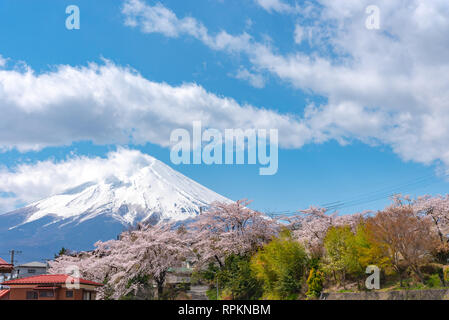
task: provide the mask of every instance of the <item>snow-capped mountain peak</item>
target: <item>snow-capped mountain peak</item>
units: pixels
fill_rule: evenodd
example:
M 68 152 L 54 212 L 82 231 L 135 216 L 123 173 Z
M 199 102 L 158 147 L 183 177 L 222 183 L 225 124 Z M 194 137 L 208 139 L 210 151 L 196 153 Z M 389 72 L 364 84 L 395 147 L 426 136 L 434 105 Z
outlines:
M 100 215 L 108 215 L 124 224 L 134 224 L 141 221 L 154 223 L 163 220 L 177 221 L 191 218 L 198 214 L 201 207 L 206 207 L 214 201 L 229 201 L 229 200 L 206 188 L 169 167 L 155 158 L 151 158 L 150 163 L 128 177 L 127 176 L 111 175 L 100 181 L 88 181 L 76 187 L 32 204 L 26 208 L 33 208 L 32 213 L 28 215 L 23 223 L 29 223 L 47 216 L 53 216 L 56 220 L 67 219 L 81 223 L 87 220 L 92 219 Z
M 62 169 L 50 171 L 55 175 L 47 177 L 58 185 L 63 185 L 56 194 L 9 213 L 0 214 L 0 251 L 6 251 L 14 248 L 23 252 L 22 256 L 33 260 L 51 257 L 63 247 L 76 251 L 92 249 L 98 240 L 104 241 L 114 239 L 131 225 L 141 222 L 153 224 L 169 221 L 175 222 L 194 218 L 200 211 L 200 207 L 207 207 L 214 201 L 231 201 L 195 182 L 156 159 L 140 152 L 122 149 L 109 155 L 107 159 L 98 158 L 88 159 L 81 158 L 55 167 Z M 30 178 L 30 186 L 34 182 Z

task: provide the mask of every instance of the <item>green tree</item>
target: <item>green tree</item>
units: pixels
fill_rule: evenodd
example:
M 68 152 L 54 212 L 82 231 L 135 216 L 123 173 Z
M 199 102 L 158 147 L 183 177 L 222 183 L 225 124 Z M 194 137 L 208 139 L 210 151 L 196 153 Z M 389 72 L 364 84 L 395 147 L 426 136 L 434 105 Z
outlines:
M 390 259 L 385 255 L 384 250 L 378 243 L 372 241 L 369 236 L 366 224 L 362 222 L 357 226 L 355 234 L 352 230 L 350 226 L 345 226 L 333 227 L 329 229 L 324 240 L 324 245 L 326 253 L 322 266 L 326 273 L 332 275 L 335 281 L 345 286 L 345 282 L 348 276 L 356 279 L 360 290 L 362 286 L 362 280 L 365 279 L 365 270 L 370 265 L 375 265 L 383 270 L 387 270 L 391 269 Z
M 251 257 L 236 255 L 231 255 L 226 257 L 221 268 L 220 268 L 214 264 L 209 264 L 208 268 L 194 274 L 194 279 L 205 280 L 212 286 L 208 293 L 209 300 L 217 300 L 217 283 L 218 287 L 219 295 L 218 299 L 247 300 L 252 300 L 259 299 L 263 294 L 262 284 L 259 280 L 255 278 L 251 270 L 250 263 Z
M 392 273 L 392 268 L 389 257 L 385 255 L 384 250 L 379 244 L 375 242 L 370 239 L 366 223 L 360 223 L 357 228 L 355 236 L 355 240 L 357 248 L 359 263 L 362 269 L 361 272 L 363 277 L 365 276 L 365 272 L 366 268 L 370 265 L 375 265 L 387 273 Z
M 62 256 L 67 255 L 71 252 L 70 251 L 64 247 L 63 247 L 59 250 L 58 254 L 53 255 L 55 256 L 55 259 Z
M 225 263 L 222 269 L 217 273 L 217 277 L 219 288 L 220 298 L 230 298 L 234 300 L 252 300 L 261 298 L 263 292 L 261 281 L 255 278 L 251 270 L 250 263 L 250 257 L 235 255 L 230 255 L 225 259 Z
M 360 248 L 355 235 L 349 226 L 340 226 L 338 227 L 331 227 L 328 231 L 324 240 L 324 245 L 326 253 L 323 266 L 328 274 L 332 274 L 335 280 L 344 286 L 348 274 L 352 273 L 358 275 L 363 272 L 363 267 L 360 262 L 359 256 Z
M 264 298 L 271 299 L 296 299 L 300 293 L 304 280 L 305 272 L 308 261 L 308 257 L 304 248 L 300 243 L 292 239 L 290 232 L 284 231 L 279 238 L 276 238 L 257 252 L 251 261 L 251 266 L 256 278 L 263 282 Z
M 306 295 L 309 298 L 319 298 L 323 289 L 323 285 L 325 280 L 324 273 L 323 273 L 319 270 L 312 268 L 310 271 L 309 276 L 307 280 L 308 288 Z

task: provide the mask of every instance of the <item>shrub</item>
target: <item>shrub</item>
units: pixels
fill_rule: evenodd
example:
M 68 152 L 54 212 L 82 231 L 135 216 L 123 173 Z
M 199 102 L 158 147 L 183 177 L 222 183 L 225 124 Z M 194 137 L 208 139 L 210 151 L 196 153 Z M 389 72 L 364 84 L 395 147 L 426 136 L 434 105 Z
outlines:
M 315 270 L 313 267 L 310 271 L 309 278 L 308 276 L 307 282 L 308 286 L 308 290 L 306 294 L 308 298 L 317 298 L 320 296 L 323 289 L 324 275 L 320 270 Z
M 435 263 L 427 263 L 429 264 L 422 265 L 420 268 L 421 272 L 424 274 L 429 275 L 438 274 L 442 274 L 443 272 L 443 266 L 439 264 Z
M 303 246 L 298 242 L 292 239 L 290 233 L 284 232 L 282 235 L 263 247 L 251 260 L 251 267 L 255 275 L 263 284 L 264 298 L 271 299 L 296 299 L 300 292 L 304 281 L 305 271 L 308 260 L 306 252 Z
M 445 266 L 444 269 L 444 281 L 447 283 L 449 283 L 449 266 Z
M 224 266 L 216 273 L 216 279 L 218 282 L 220 298 L 224 300 L 252 300 L 259 299 L 262 295 L 263 291 L 262 288 L 262 284 L 259 280 L 255 278 L 251 270 L 250 261 L 250 257 L 235 255 L 230 255 L 225 260 Z
M 439 287 L 441 286 L 441 282 L 440 278 L 438 274 L 434 274 L 433 276 L 432 274 L 426 282 L 426 285 L 429 287 L 434 288 Z
M 445 266 L 437 263 L 430 263 L 421 267 L 421 270 L 423 274 L 425 274 L 427 280 L 433 275 L 438 275 L 440 280 L 440 285 L 446 286 L 446 282 L 444 270 Z
M 216 288 L 212 287 L 213 288 L 209 288 L 206 292 L 206 294 L 209 300 L 218 300 L 217 297 L 217 292 Z
M 210 301 L 211 300 L 254 300 L 259 299 L 262 295 L 262 283 L 256 279 L 251 270 L 251 266 L 250 264 L 251 258 L 247 256 L 234 255 L 230 255 L 225 258 L 222 268 L 220 268 L 213 264 L 209 264 L 208 269 L 195 273 L 195 281 L 198 282 L 205 279 L 211 287 L 206 293 Z M 217 283 L 218 285 L 219 296 L 217 298 Z
M 449 243 L 445 242 L 443 243 L 439 243 L 434 249 L 432 253 L 436 261 L 444 264 L 445 262 L 446 264 L 449 259 Z

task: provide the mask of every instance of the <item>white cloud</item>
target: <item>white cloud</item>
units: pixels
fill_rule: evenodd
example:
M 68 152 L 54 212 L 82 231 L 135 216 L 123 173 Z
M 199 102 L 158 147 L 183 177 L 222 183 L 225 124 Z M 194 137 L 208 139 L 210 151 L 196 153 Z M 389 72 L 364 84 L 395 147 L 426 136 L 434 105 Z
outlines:
M 231 128 L 254 129 L 279 129 L 280 145 L 286 147 L 300 147 L 311 138 L 311 132 L 302 122 L 290 116 L 248 105 L 241 105 L 231 98 L 221 97 L 208 92 L 197 84 L 185 84 L 176 87 L 166 84 L 149 81 L 133 70 L 120 67 L 107 61 L 103 65 L 91 64 L 85 67 L 57 66 L 54 71 L 38 75 L 28 67 L 26 71 L 8 70 L 0 70 L 0 103 L 2 115 L 0 119 L 0 150 L 14 148 L 24 151 L 51 146 L 68 145 L 75 141 L 92 141 L 97 144 L 154 143 L 165 147 L 169 146 L 170 133 L 177 128 L 192 129 L 192 123 L 201 119 L 203 126 L 220 130 Z
M 180 34 L 185 33 L 191 35 L 195 35 L 199 37 L 204 36 L 204 27 L 191 18 L 186 18 L 179 20 L 173 12 L 162 5 L 163 4 L 158 3 L 151 7 L 138 0 L 130 0 L 125 3 L 122 11 L 126 16 L 125 24 L 132 27 L 135 27 L 139 25 L 144 32 L 158 32 L 170 37 L 178 37 Z
M 445 0 L 410 0 L 406 5 L 401 1 L 379 0 L 374 3 L 380 8 L 381 30 L 369 30 L 365 27 L 366 7 L 373 4 L 370 0 L 351 1 L 320 0 L 318 5 L 309 4 L 304 14 L 315 19 L 306 29 L 313 52 L 280 53 L 269 45 L 255 42 L 248 34 L 234 36 L 222 31 L 226 39 L 227 46 L 213 45 L 219 36 L 210 36 L 206 28 L 195 20 L 207 37 L 196 37 L 212 49 L 245 53 L 255 69 L 268 72 L 301 90 L 326 97 L 328 105 L 307 107 L 303 122 L 311 131 L 312 141 L 324 141 L 335 139 L 343 143 L 354 138 L 367 143 L 381 143 L 389 145 L 404 159 L 427 163 L 440 160 L 449 166 L 449 83 L 447 76 L 449 72 L 449 3 Z M 258 1 L 268 10 L 275 10 L 281 2 L 275 1 Z M 135 0 L 144 6 L 144 2 Z
M 307 55 L 301 52 L 287 55 L 274 54 L 269 48 L 259 49 L 256 55 L 251 56 L 252 62 L 259 68 L 265 68 L 280 78 L 291 83 L 299 89 L 308 90 L 329 98 L 329 105 L 315 109 L 314 117 L 328 133 L 330 138 L 355 138 L 365 141 L 376 140 L 389 145 L 404 159 L 428 163 L 439 159 L 449 165 L 449 128 L 445 124 L 449 123 L 449 82 L 446 75 L 449 70 L 449 41 L 445 35 L 449 30 L 449 3 L 442 1 L 415 1 L 406 6 L 390 1 L 378 1 L 377 5 L 381 8 L 381 25 L 384 30 L 372 31 L 364 28 L 366 16 L 364 10 L 370 1 L 344 2 L 320 1 L 324 7 L 318 26 L 328 26 L 317 32 L 331 32 L 334 36 L 327 39 L 335 54 L 335 58 L 317 55 Z M 333 26 L 331 31 L 327 31 L 329 25 Z
M 233 36 L 223 31 L 214 36 L 210 35 L 206 27 L 195 19 L 191 17 L 187 17 L 180 19 L 170 10 L 158 3 L 153 6 L 147 4 L 140 0 L 126 0 L 123 7 L 122 12 L 125 16 L 125 25 L 138 28 L 144 33 L 160 33 L 168 37 L 176 38 L 182 35 L 187 35 L 196 38 L 214 50 L 224 50 L 230 52 L 238 52 L 247 49 L 251 38 L 246 32 L 238 36 Z
M 297 8 L 286 3 L 281 0 L 256 0 L 257 4 L 270 13 L 274 11 L 280 13 L 290 13 L 295 11 L 296 9 Z
M 235 78 L 242 80 L 248 81 L 252 86 L 259 89 L 265 87 L 266 81 L 264 77 L 260 74 L 256 73 L 253 73 L 249 71 L 245 68 L 244 67 L 240 67 L 235 76 Z
M 253 19 L 247 18 L 245 24 L 245 28 L 247 29 L 251 29 L 254 23 L 252 20 Z
M 294 36 L 294 40 L 296 44 L 301 44 L 304 39 L 305 34 L 304 29 L 301 25 L 297 24 L 295 27 Z
M 104 158 L 96 157 L 92 158 L 86 157 L 72 157 L 64 161 L 56 162 L 50 160 L 39 162 L 32 164 L 22 164 L 13 169 L 0 168 L 0 192 L 15 194 L 7 198 L 0 197 L 0 214 L 7 212 L 16 208 L 20 205 L 28 204 L 65 191 L 78 186 L 87 182 L 99 182 L 111 176 L 115 176 L 124 181 L 142 168 L 151 164 L 153 158 L 138 151 L 120 148 L 118 150 L 110 153 Z
M 7 61 L 1 54 L 0 56 L 0 67 L 4 67 L 6 65 Z

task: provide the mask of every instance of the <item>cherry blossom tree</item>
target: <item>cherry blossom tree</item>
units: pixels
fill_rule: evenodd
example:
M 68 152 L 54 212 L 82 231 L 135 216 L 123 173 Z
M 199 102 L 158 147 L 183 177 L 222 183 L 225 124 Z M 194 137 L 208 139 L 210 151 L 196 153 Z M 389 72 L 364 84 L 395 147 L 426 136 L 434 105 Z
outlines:
M 369 211 L 348 215 L 339 215 L 338 212 L 331 213 L 325 208 L 313 207 L 299 211 L 293 215 L 271 218 L 257 211 L 249 209 L 250 201 L 242 200 L 231 203 L 213 203 L 209 209 L 198 216 L 195 221 L 177 228 L 172 224 L 162 224 L 155 226 L 146 226 L 141 224 L 122 233 L 118 239 L 104 242 L 97 242 L 93 251 L 61 255 L 50 262 L 50 273 L 67 273 L 77 268 L 80 277 L 106 284 L 99 292 L 98 298 L 110 298 L 117 299 L 130 294 L 134 295 L 153 284 L 157 287 L 158 297 L 161 297 L 167 274 L 171 268 L 177 267 L 187 260 L 196 259 L 200 268 L 207 263 L 214 262 L 223 267 L 225 258 L 231 255 L 252 255 L 260 248 L 269 242 L 285 227 L 290 228 L 295 239 L 302 243 L 312 255 L 320 256 L 324 254 L 323 242 L 329 229 L 333 227 L 349 226 L 354 232 L 361 222 L 367 224 L 371 239 L 380 244 L 396 269 L 402 276 L 405 267 L 410 268 L 422 279 L 419 267 L 430 258 L 430 253 L 441 261 L 447 261 L 449 250 L 449 196 L 423 196 L 414 200 L 406 196 L 398 195 L 393 198 L 393 203 L 382 211 L 368 217 Z
M 234 203 L 214 203 L 209 210 L 200 215 L 197 221 L 190 225 L 176 229 L 171 225 L 144 226 L 122 233 L 119 240 L 114 240 L 95 243 L 96 249 L 91 252 L 84 252 L 80 254 L 60 257 L 50 263 L 50 273 L 66 273 L 67 267 L 76 266 L 80 271 L 81 276 L 90 280 L 101 282 L 107 284 L 98 297 L 103 298 L 107 296 L 106 288 L 114 288 L 111 297 L 117 299 L 130 293 L 136 293 L 142 288 L 148 275 L 158 287 L 158 296 L 161 295 L 167 273 L 170 268 L 177 267 L 184 261 L 192 257 L 200 257 L 200 262 L 216 261 L 222 266 L 225 257 L 231 254 L 252 254 L 260 247 L 271 239 L 276 232 L 276 222 L 261 213 L 247 208 L 250 202 L 245 200 Z
M 215 261 L 222 267 L 226 256 L 233 254 L 243 255 L 247 254 L 251 254 L 266 243 L 270 241 L 275 234 L 277 229 L 277 225 L 275 221 L 257 211 L 249 209 L 248 206 L 251 202 L 246 200 L 240 200 L 233 203 L 226 203 L 216 202 L 212 204 L 210 209 L 201 214 L 196 222 L 192 224 L 191 228 L 195 234 L 196 241 L 194 247 L 200 258 L 200 265 L 207 262 Z
M 292 215 L 280 217 L 279 220 L 287 222 L 287 227 L 293 231 L 293 235 L 297 240 L 305 245 L 308 250 L 315 254 L 320 255 L 322 252 L 323 246 L 323 242 L 328 230 L 332 227 L 349 225 L 354 230 L 359 223 L 369 212 L 359 213 L 348 215 L 341 215 L 337 212 L 330 214 L 328 213 L 328 209 L 310 206 L 308 209 L 298 211 L 298 212 Z
M 109 273 L 114 269 L 106 264 L 104 259 L 95 253 L 99 251 L 93 251 L 91 252 L 84 252 L 68 255 L 62 255 L 48 262 L 49 266 L 48 273 L 53 274 L 68 274 L 74 277 L 78 276 L 82 278 L 101 283 L 106 283 Z M 104 287 L 98 289 L 97 296 L 96 294 L 97 299 L 104 299 L 106 295 Z
M 170 268 L 176 267 L 191 254 L 191 241 L 188 234 L 184 229 L 174 230 L 172 225 L 146 226 L 138 230 L 125 232 L 121 235 L 119 240 L 95 243 L 96 249 L 90 253 L 86 253 L 76 256 L 63 256 L 50 263 L 50 273 L 64 273 L 68 266 L 78 266 L 82 276 L 90 280 L 102 282 L 108 284 L 99 297 L 105 298 L 107 288 L 114 288 L 111 297 L 117 299 L 131 293 L 135 294 L 147 284 L 147 277 L 154 281 L 158 289 L 158 297 L 161 296 L 167 273 Z
M 449 195 L 433 197 L 429 195 L 424 195 L 426 196 L 419 197 L 414 201 L 412 205 L 416 215 L 421 216 L 429 217 L 432 222 L 432 229 L 439 239 L 439 243 L 436 243 L 434 250 L 434 255 L 440 263 L 447 263 L 449 259 Z
M 447 243 L 449 240 L 449 195 L 444 196 L 438 195 L 440 196 L 433 197 L 429 195 L 427 195 L 420 197 L 413 202 L 413 207 L 417 215 L 427 216 L 431 218 L 439 238 L 442 243 Z

